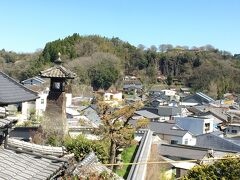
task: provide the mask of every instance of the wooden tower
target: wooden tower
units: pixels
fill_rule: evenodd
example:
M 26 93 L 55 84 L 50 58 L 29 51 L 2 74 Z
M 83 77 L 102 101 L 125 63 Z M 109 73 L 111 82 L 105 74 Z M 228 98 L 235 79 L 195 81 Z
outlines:
M 50 89 L 49 94 L 47 98 L 47 105 L 45 115 L 47 119 L 48 123 L 44 126 L 50 127 L 48 128 L 54 127 L 54 130 L 59 134 L 65 136 L 68 131 L 67 121 L 66 116 L 66 93 L 71 93 L 71 87 L 68 80 L 75 79 L 73 78 L 77 76 L 72 72 L 61 65 L 62 62 L 60 58 L 60 52 L 58 58 L 55 62 L 55 64 L 53 67 L 43 71 L 41 71 L 41 77 L 46 78 L 50 78 Z

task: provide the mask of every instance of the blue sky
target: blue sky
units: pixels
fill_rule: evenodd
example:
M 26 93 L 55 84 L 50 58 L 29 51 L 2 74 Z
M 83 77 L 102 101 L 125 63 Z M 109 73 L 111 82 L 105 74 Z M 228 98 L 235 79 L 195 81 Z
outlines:
M 152 45 L 158 45 L 167 43 L 177 45 L 200 46 L 210 44 L 222 50 L 226 50 L 235 53 L 240 53 L 240 0 L 133 0 L 89 0 L 85 1 L 77 0 L 6 0 L 0 2 L 0 49 L 4 48 L 7 50 L 11 50 L 19 52 L 33 52 L 39 48 L 44 48 L 45 44 L 56 39 L 63 38 L 74 33 L 78 33 L 81 35 L 87 35 L 96 34 L 108 37 L 117 37 L 134 45 L 143 44 L 148 47 Z

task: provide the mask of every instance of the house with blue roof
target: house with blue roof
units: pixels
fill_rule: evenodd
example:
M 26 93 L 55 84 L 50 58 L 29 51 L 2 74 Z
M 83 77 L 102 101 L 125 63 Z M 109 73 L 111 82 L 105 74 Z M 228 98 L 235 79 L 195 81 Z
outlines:
M 38 76 L 34 76 L 36 77 L 32 77 L 22 81 L 20 82 L 24 85 L 40 85 L 46 82 L 45 80 Z

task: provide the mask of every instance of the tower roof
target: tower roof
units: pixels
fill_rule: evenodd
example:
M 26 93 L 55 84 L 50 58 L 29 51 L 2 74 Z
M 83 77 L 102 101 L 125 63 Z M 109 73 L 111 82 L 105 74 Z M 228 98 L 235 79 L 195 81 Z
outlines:
M 64 67 L 60 65 L 61 66 L 55 66 L 46 70 L 42 71 L 41 71 L 40 75 L 41 73 L 41 77 L 47 78 L 51 78 L 55 77 L 59 78 L 74 79 L 76 76 L 77 75 Z

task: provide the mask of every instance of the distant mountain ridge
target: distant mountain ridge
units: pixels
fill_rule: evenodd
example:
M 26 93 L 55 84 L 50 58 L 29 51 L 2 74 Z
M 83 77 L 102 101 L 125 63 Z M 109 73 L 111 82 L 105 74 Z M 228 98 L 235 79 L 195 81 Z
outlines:
M 155 45 L 147 48 L 142 45 L 136 47 L 127 42 L 125 42 L 116 37 L 110 38 L 102 37 L 97 35 L 81 36 L 76 33 L 74 35 L 47 43 L 42 52 L 30 54 L 19 54 L 11 52 L 0 51 L 0 68 L 11 75 L 19 79 L 23 79 L 36 74 L 41 70 L 50 66 L 54 60 L 58 58 L 58 53 L 61 52 L 64 65 L 75 71 L 80 76 L 78 80 L 81 83 L 94 85 L 92 72 L 90 72 L 104 62 L 107 68 L 106 61 L 114 65 L 116 77 L 111 78 L 111 83 L 104 86 L 105 88 L 119 81 L 124 74 L 133 74 L 139 76 L 144 83 L 155 83 L 159 74 L 163 75 L 172 79 L 178 79 L 183 84 L 191 87 L 197 90 L 204 90 L 209 92 L 214 97 L 220 96 L 227 91 L 240 93 L 240 59 L 239 55 L 232 56 L 229 52 L 219 50 L 209 45 L 197 48 L 195 47 L 190 49 L 185 46 L 160 45 L 158 49 Z M 100 74 L 105 70 L 99 69 Z

